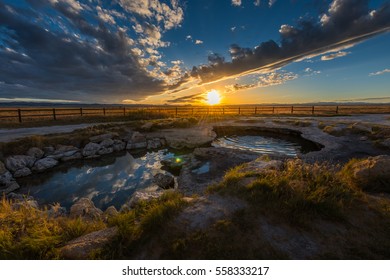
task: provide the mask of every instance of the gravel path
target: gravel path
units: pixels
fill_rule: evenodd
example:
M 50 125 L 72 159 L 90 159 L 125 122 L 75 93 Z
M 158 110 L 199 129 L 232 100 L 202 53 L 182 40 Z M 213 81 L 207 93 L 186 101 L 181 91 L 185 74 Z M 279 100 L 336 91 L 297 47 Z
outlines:
M 57 133 L 66 133 L 74 131 L 74 130 L 89 127 L 100 124 L 101 123 L 89 123 L 87 124 L 64 125 L 55 126 L 39 127 L 28 128 L 6 129 L 0 129 L 0 142 L 9 142 L 19 138 L 36 135 L 43 135 Z

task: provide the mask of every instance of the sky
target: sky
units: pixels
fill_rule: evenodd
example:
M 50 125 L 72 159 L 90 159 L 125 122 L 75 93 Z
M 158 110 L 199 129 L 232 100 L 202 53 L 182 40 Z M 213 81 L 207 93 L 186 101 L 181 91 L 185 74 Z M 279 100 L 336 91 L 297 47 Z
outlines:
M 208 92 L 217 93 L 221 104 L 248 104 L 338 102 L 390 102 L 390 1 L 342 0 L 160 0 L 0 0 L 0 102 L 16 101 L 64 102 L 75 103 L 202 105 L 207 104 Z

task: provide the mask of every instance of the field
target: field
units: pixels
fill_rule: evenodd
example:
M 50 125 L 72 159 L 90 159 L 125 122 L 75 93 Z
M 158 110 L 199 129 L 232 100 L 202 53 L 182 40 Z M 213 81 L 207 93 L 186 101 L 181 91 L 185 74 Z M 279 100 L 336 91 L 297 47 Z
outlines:
M 390 105 L 366 105 L 312 106 L 303 105 L 279 106 L 247 106 L 183 106 L 179 107 L 167 106 L 140 107 L 136 106 L 128 107 L 72 108 L 59 107 L 57 108 L 37 107 L 13 108 L 0 108 L 0 126 L 6 127 L 18 123 L 23 123 L 56 121 L 60 124 L 70 122 L 91 121 L 104 121 L 127 120 L 148 119 L 152 118 L 177 117 L 210 115 L 278 115 L 338 115 L 380 113 L 390 113 Z

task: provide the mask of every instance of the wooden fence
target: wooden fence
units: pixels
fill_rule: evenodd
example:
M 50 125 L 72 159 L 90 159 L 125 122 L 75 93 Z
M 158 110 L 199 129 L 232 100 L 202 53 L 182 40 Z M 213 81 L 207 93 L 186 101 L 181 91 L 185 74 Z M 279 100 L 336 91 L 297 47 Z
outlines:
M 362 105 L 358 106 L 354 105 L 332 106 L 303 106 L 296 105 L 292 106 L 201 106 L 197 107 L 193 106 L 177 107 L 167 106 L 141 107 L 112 107 L 90 108 L 0 108 L 0 122 L 17 122 L 21 123 L 26 121 L 41 120 L 54 120 L 63 119 L 67 117 L 75 117 L 98 116 L 102 117 L 109 116 L 115 116 L 130 117 L 136 114 L 141 114 L 145 116 L 153 115 L 164 117 L 181 117 L 188 116 L 211 115 L 278 115 L 282 114 L 297 115 L 326 115 L 376 113 L 390 113 L 390 105 Z

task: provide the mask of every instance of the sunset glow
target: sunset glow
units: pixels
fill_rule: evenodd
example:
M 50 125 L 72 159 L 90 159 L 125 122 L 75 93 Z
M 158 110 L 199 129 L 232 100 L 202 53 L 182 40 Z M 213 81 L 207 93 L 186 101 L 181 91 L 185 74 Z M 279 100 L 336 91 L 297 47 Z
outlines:
M 221 96 L 219 92 L 216 90 L 212 90 L 208 92 L 207 95 L 206 103 L 209 105 L 215 105 L 219 104 L 221 100 Z

